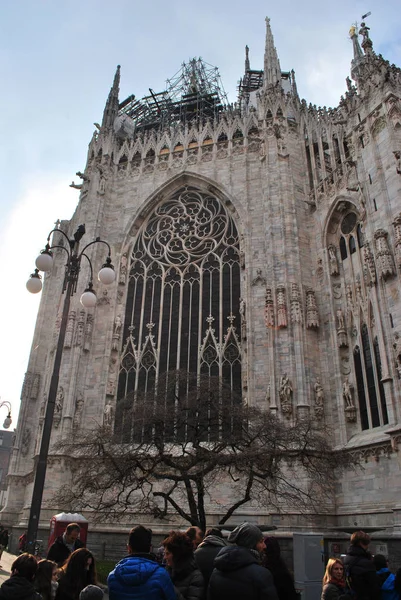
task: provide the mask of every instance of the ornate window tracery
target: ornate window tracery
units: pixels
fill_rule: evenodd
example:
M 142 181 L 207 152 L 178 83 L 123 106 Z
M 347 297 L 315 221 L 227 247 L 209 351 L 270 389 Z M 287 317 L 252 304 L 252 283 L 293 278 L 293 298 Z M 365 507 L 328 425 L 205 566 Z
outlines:
M 342 263 L 339 273 L 343 281 L 343 286 L 346 291 L 345 302 L 337 306 L 338 310 L 343 311 L 348 315 L 347 328 L 349 338 L 357 335 L 358 341 L 353 351 L 354 382 L 357 402 L 362 430 L 379 427 L 388 423 L 388 417 L 385 392 L 382 380 L 382 371 L 379 345 L 373 320 L 367 326 L 366 319 L 369 305 L 372 315 L 373 311 L 372 302 L 377 303 L 377 296 L 372 291 L 376 284 L 377 279 L 375 262 L 369 244 L 365 239 L 362 222 L 354 211 L 349 209 L 342 218 L 336 234 L 336 239 L 328 240 L 334 247 L 338 244 Z
M 151 394 L 160 375 L 168 371 L 183 370 L 194 373 L 221 377 L 237 395 L 241 393 L 241 342 L 239 236 L 232 216 L 221 201 L 213 195 L 192 187 L 184 187 L 156 207 L 142 225 L 131 255 L 122 352 L 118 386 L 116 420 L 121 419 L 123 409 L 118 410 L 122 400 L 131 394 L 134 404 L 137 393 Z M 140 436 L 133 422 L 124 426 L 125 438 Z

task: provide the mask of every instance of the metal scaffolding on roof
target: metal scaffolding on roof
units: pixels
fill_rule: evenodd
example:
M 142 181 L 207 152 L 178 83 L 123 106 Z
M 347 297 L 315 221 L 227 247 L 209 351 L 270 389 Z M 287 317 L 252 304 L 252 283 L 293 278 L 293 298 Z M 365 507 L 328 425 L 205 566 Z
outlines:
M 133 94 L 119 104 L 119 115 L 125 114 L 135 122 L 135 129 L 147 130 L 155 128 L 159 129 L 176 124 L 184 124 L 195 121 L 202 124 L 208 119 L 213 119 L 220 113 L 227 108 L 228 102 L 217 67 L 208 64 L 200 58 L 193 58 L 187 63 L 183 63 L 181 68 L 172 78 L 167 80 L 167 87 L 165 91 L 157 93 L 149 89 L 150 94 L 138 101 Z

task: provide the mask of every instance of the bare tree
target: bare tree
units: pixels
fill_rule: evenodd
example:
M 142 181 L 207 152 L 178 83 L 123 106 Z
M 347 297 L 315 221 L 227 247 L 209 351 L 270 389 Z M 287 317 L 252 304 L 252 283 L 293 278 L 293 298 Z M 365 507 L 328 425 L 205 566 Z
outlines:
M 219 378 L 169 372 L 159 380 L 153 394 L 129 396 L 119 403 L 114 431 L 100 426 L 81 435 L 80 439 L 63 440 L 57 450 L 70 458 L 73 472 L 71 485 L 63 487 L 52 500 L 72 510 L 93 509 L 97 519 L 118 519 L 128 512 L 147 514 L 163 519 L 176 514 L 189 523 L 206 529 L 207 504 L 217 507 L 221 515 L 220 524 L 224 524 L 236 510 L 248 503 L 278 510 L 288 507 L 311 511 L 331 501 L 337 474 L 348 464 L 346 454 L 331 451 L 326 432 L 318 431 L 311 420 L 304 419 L 291 423 L 281 420 L 269 412 L 244 405 Z M 223 483 L 231 502 L 223 502 L 219 492 Z

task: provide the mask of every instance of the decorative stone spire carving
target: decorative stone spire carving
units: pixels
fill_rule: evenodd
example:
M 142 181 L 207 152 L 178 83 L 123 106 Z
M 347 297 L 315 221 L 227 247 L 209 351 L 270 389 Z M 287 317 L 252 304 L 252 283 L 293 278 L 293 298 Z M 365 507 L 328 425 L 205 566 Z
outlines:
M 364 273 L 364 277 L 366 285 L 373 287 L 376 283 L 376 272 L 374 258 L 370 248 L 369 244 L 366 244 L 363 248 L 363 254 L 364 264 L 363 269 Z
M 401 214 L 397 215 L 393 222 L 394 227 L 395 239 L 395 249 L 396 261 L 399 268 L 401 268 Z
M 91 346 L 92 333 L 93 329 L 93 316 L 92 314 L 88 314 L 87 316 L 85 330 L 85 336 L 84 349 L 85 351 L 89 351 Z
M 66 331 L 64 344 L 64 348 L 71 348 L 72 344 L 75 325 L 76 313 L 76 311 L 72 310 L 71 310 L 69 314 L 68 319 Z
M 312 329 L 319 329 L 319 319 L 316 302 L 315 293 L 311 288 L 306 291 L 306 324 L 307 328 Z
M 286 327 L 288 326 L 287 314 L 286 297 L 285 288 L 282 284 L 281 286 L 277 287 L 276 293 L 277 297 L 277 304 L 278 322 L 277 324 L 279 328 Z
M 118 65 L 114 78 L 113 85 L 110 91 L 105 107 L 103 115 L 102 125 L 102 129 L 108 129 L 112 127 L 115 119 L 118 114 L 119 102 L 118 93 L 119 95 L 120 72 L 120 65 Z
M 250 70 L 249 50 L 249 48 L 246 44 L 245 49 L 245 73 Z
M 363 52 L 359 43 L 357 31 L 355 26 L 352 26 L 349 31 L 350 37 L 353 43 L 354 62 L 363 57 Z
M 266 288 L 265 301 L 265 322 L 267 329 L 274 327 L 274 307 L 272 295 L 272 291 L 270 288 Z
M 270 19 L 266 16 L 266 39 L 265 44 L 264 67 L 264 86 L 275 85 L 281 82 L 281 69 L 276 49 L 274 45 L 274 41 L 270 25 Z
M 394 275 L 395 271 L 393 261 L 390 250 L 388 244 L 387 237 L 388 233 L 383 229 L 378 229 L 374 235 L 376 247 L 376 259 L 378 270 L 380 275 L 384 280 Z
M 291 319 L 292 323 L 298 323 L 298 324 L 302 323 L 302 312 L 301 297 L 299 287 L 297 283 L 292 283 L 291 288 Z

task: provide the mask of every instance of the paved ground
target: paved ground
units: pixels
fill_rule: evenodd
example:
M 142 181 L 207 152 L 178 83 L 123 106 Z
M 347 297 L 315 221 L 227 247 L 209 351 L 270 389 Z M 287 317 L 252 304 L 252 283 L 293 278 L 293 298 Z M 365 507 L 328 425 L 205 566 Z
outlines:
M 1 564 L 0 573 L 0 584 L 2 584 L 5 580 L 9 578 L 11 573 L 11 566 L 13 562 L 16 558 L 16 556 L 5 551 L 4 551 L 0 560 L 0 566 Z

